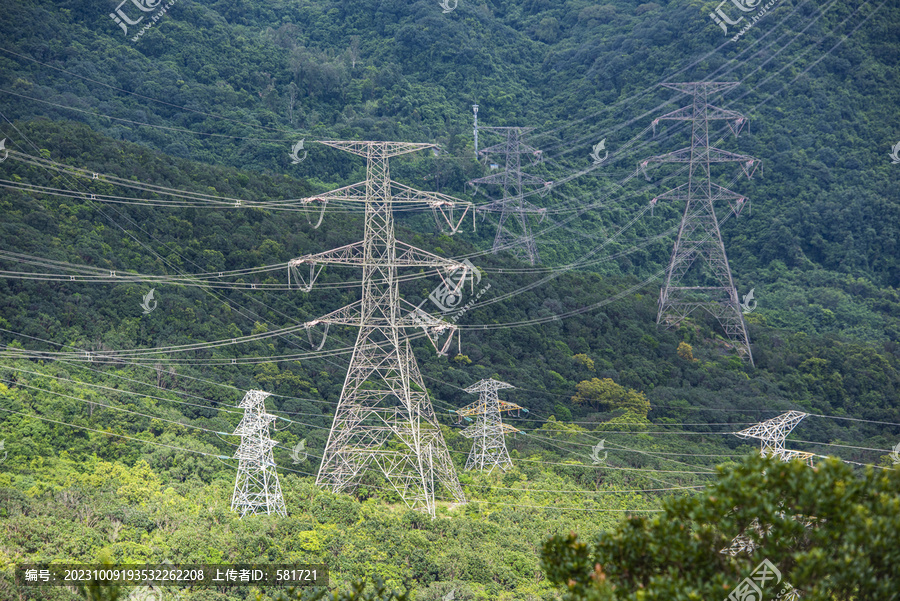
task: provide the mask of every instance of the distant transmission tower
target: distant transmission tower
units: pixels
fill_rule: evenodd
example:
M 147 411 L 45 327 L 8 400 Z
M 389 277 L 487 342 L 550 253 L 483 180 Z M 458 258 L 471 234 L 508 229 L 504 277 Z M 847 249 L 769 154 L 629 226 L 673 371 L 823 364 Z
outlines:
M 808 414 L 796 411 L 790 411 L 775 418 L 770 419 L 743 430 L 734 434 L 741 438 L 753 438 L 761 440 L 761 454 L 780 458 L 783 461 L 789 461 L 795 458 L 800 458 L 811 466 L 815 454 L 806 452 L 784 449 L 784 442 L 786 437 Z
M 505 434 L 519 432 L 518 429 L 502 423 L 501 411 L 520 411 L 524 409 L 520 405 L 499 400 L 498 389 L 514 388 L 510 384 L 491 379 L 484 379 L 464 390 L 469 393 L 481 395 L 477 401 L 455 412 L 461 417 L 476 416 L 476 423 L 462 431 L 463 436 L 474 439 L 474 444 L 467 459 L 466 470 L 476 469 L 491 472 L 496 466 L 503 470 L 513 466 L 505 444 Z
M 476 142 L 478 129 L 504 135 L 505 141 L 477 152 L 479 156 L 497 154 L 505 156 L 505 167 L 502 172 L 469 181 L 469 185 L 486 184 L 495 184 L 501 186 L 502 197 L 478 209 L 482 212 L 500 212 L 497 232 L 493 244 L 492 253 L 496 254 L 502 250 L 510 250 L 533 265 L 539 262 L 538 251 L 529 225 L 529 215 L 544 215 L 546 211 L 529 203 L 523 199 L 523 185 L 544 186 L 547 182 L 540 178 L 523 172 L 521 168 L 521 155 L 529 155 L 536 160 L 540 160 L 542 152 L 522 142 L 522 136 L 534 128 L 510 127 L 477 127 L 477 108 L 476 111 Z
M 266 413 L 264 402 L 269 393 L 258 390 L 249 390 L 237 407 L 244 409 L 244 416 L 233 433 L 241 437 L 241 443 L 234 456 L 240 460 L 232 500 L 231 508 L 242 516 L 249 514 L 263 513 L 268 514 L 276 513 L 284 518 L 287 514 L 276 470 L 272 449 L 278 443 L 269 437 L 269 426 L 277 417 Z
M 741 438 L 753 438 L 761 440 L 761 455 L 777 457 L 783 461 L 789 461 L 795 458 L 801 458 L 808 466 L 812 467 L 815 455 L 811 453 L 784 449 L 784 440 L 790 433 L 808 414 L 796 411 L 789 411 L 775 418 L 770 419 L 743 430 L 734 434 Z M 771 531 L 771 525 L 764 530 L 756 517 L 749 525 L 747 530 L 734 538 L 729 546 L 719 552 L 733 556 L 743 553 L 752 553 L 758 546 L 756 541 L 760 540 Z M 791 519 L 799 521 L 807 528 L 811 528 L 816 519 L 797 515 Z M 747 531 L 752 531 L 755 536 L 750 536 Z M 784 518 L 784 512 L 779 512 L 780 517 Z
M 422 327 L 440 353 L 446 352 L 456 327 L 423 312 L 399 297 L 397 268 L 438 269 L 447 272 L 458 288 L 469 277 L 467 264 L 445 259 L 395 239 L 392 205 L 396 203 L 423 204 L 441 212 L 454 232 L 472 204 L 440 194 L 415 190 L 390 179 L 389 158 L 436 145 L 393 142 L 325 141 L 321 143 L 367 158 L 367 180 L 307 200 L 364 202 L 365 210 L 364 240 L 340 248 L 292 260 L 289 266 L 309 291 L 323 265 L 330 264 L 361 267 L 363 271 L 362 299 L 306 325 L 312 326 L 319 323 L 359 326 L 359 332 L 316 481 L 318 485 L 339 492 L 354 488 L 364 470 L 374 463 L 408 506 L 435 514 L 434 488 L 436 480 L 443 484 L 458 502 L 466 502 L 405 330 Z M 461 204 L 466 206 L 458 222 L 452 218 L 452 208 Z M 309 282 L 300 277 L 297 267 L 310 265 Z M 437 344 L 438 336 L 450 334 L 442 347 Z
M 667 114 L 654 121 L 667 120 L 691 121 L 692 125 L 691 146 L 667 154 L 651 157 L 641 164 L 643 169 L 651 162 L 689 163 L 688 182 L 653 199 L 684 200 L 686 204 L 659 301 L 658 323 L 671 327 L 678 325 L 697 308 L 704 308 L 715 317 L 742 358 L 753 364 L 748 332 L 742 315 L 715 212 L 714 202 L 727 199 L 735 214 L 739 214 L 746 198 L 711 182 L 710 167 L 713 163 L 738 162 L 747 176 L 751 177 L 758 163 L 753 157 L 733 153 L 709 146 L 709 121 L 725 119 L 736 137 L 746 120 L 739 113 L 710 105 L 707 101 L 709 94 L 726 91 L 739 83 L 697 82 L 662 84 L 667 87 L 693 96 L 692 104 Z M 698 257 L 703 259 L 709 271 L 704 277 L 694 274 L 693 286 L 685 276 Z

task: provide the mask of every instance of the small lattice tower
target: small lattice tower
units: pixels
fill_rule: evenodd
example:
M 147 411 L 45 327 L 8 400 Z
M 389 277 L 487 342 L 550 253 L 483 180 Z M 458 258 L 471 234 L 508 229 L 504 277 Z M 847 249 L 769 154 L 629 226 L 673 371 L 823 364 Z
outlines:
M 534 163 L 541 160 L 541 152 L 523 142 L 523 136 L 534 128 L 518 127 L 486 127 L 477 125 L 477 109 L 476 112 L 476 144 L 479 130 L 495 133 L 505 137 L 505 141 L 476 152 L 479 157 L 495 154 L 504 157 L 504 168 L 501 172 L 472 180 L 468 184 L 475 186 L 480 184 L 501 186 L 502 197 L 480 207 L 479 212 L 499 212 L 499 221 L 491 253 L 496 254 L 502 250 L 509 250 L 533 265 L 540 261 L 529 219 L 536 215 L 544 216 L 546 211 L 524 200 L 524 186 L 544 186 L 548 183 L 539 177 L 523 172 L 521 156 L 525 155 L 531 157 Z
M 276 470 L 272 449 L 278 443 L 269 437 L 269 426 L 277 417 L 266 412 L 264 402 L 269 393 L 258 390 L 249 390 L 237 407 L 244 409 L 244 415 L 233 434 L 241 437 L 241 442 L 235 456 L 239 461 L 231 508 L 243 517 L 248 514 L 275 513 L 283 517 L 287 514 Z
M 810 465 L 815 455 L 811 453 L 784 449 L 784 442 L 787 435 L 809 414 L 796 411 L 789 411 L 777 417 L 770 419 L 738 432 L 733 433 L 738 437 L 746 439 L 752 438 L 761 440 L 761 454 L 780 458 L 783 461 L 789 461 L 795 458 L 800 458 Z
M 809 414 L 796 411 L 790 411 L 733 434 L 743 439 L 759 439 L 761 443 L 761 455 L 777 457 L 783 461 L 789 461 L 796 458 L 802 459 L 808 466 L 812 466 L 815 455 L 811 453 L 784 449 L 784 442 L 787 435 Z M 735 537 L 729 546 L 721 550 L 721 553 L 735 556 L 742 553 L 752 553 L 757 547 L 757 540 L 761 540 L 771 529 L 771 525 L 764 529 L 760 524 L 758 519 L 754 519 L 749 525 L 748 530 Z M 816 519 L 802 516 L 793 516 L 794 519 L 803 523 L 806 528 L 811 528 Z M 752 531 L 755 536 L 750 536 L 747 531 Z M 781 512 L 781 518 L 785 515 Z
M 492 379 L 485 379 L 465 389 L 466 393 L 479 394 L 478 401 L 456 411 L 460 418 L 475 416 L 475 423 L 462 431 L 462 435 L 473 440 L 473 446 L 468 457 L 466 465 L 466 470 L 477 469 L 490 472 L 496 467 L 504 470 L 513 466 L 505 443 L 505 434 L 519 432 L 516 428 L 502 423 L 501 412 L 524 411 L 519 405 L 499 400 L 498 390 L 512 388 L 510 384 Z

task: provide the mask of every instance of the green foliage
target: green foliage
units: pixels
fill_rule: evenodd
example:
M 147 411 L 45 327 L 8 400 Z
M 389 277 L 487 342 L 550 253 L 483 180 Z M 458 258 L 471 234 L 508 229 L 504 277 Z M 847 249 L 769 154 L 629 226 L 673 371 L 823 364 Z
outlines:
M 682 359 L 686 361 L 692 362 L 695 360 L 693 356 L 693 347 L 685 342 L 680 342 L 677 348 L 677 355 Z
M 573 402 L 582 405 L 589 405 L 597 408 L 604 407 L 612 411 L 622 410 L 641 418 L 645 419 L 650 409 L 650 405 L 643 393 L 632 389 L 628 389 L 616 383 L 610 378 L 593 378 L 589 380 L 582 380 L 576 387 L 576 395 L 572 397 Z
M 582 353 L 580 353 L 573 356 L 573 360 L 577 363 L 582 365 L 591 371 L 594 371 L 595 367 L 594 361 L 589 357 Z
M 900 503 L 900 476 L 897 471 L 868 468 L 861 476 L 839 460 L 829 459 L 810 469 L 799 461 L 786 463 L 753 455 L 737 466 L 721 470 L 719 480 L 700 496 L 667 499 L 659 516 L 632 516 L 588 544 L 575 534 L 554 536 L 544 545 L 542 563 L 551 582 L 564 587 L 566 600 L 659 599 L 704 599 L 725 597 L 766 558 L 781 572 L 781 586 L 788 584 L 801 591 L 804 599 L 827 601 L 835 599 L 896 599 L 896 563 L 900 558 Z M 741 532 L 752 536 L 758 546 L 752 553 L 735 556 L 719 553 Z M 811 527 L 804 527 L 803 519 L 813 518 Z M 758 530 L 751 527 L 755 519 L 763 527 Z

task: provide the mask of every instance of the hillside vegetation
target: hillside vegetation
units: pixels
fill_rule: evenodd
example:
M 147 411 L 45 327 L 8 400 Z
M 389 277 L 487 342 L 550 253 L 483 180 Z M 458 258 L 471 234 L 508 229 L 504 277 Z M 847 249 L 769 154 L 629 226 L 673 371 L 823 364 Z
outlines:
M 787 443 L 789 447 L 886 467 L 900 432 L 900 198 L 889 150 L 899 141 L 900 9 L 893 4 L 781 2 L 734 43 L 706 16 L 716 6 L 702 2 L 467 2 L 446 13 L 437 1 L 178 1 L 135 42 L 108 15 L 116 6 L 80 0 L 0 4 L 0 22 L 8 25 L 0 51 L 0 135 L 13 154 L 0 164 L 0 458 L 0 599 L 78 599 L 64 588 L 15 590 L 11 567 L 24 562 L 324 563 L 334 587 L 382 579 L 390 591 L 408 588 L 415 599 L 557 599 L 562 593 L 540 558 L 546 541 L 591 540 L 622 527 L 622 518 L 698 498 L 717 473 L 759 447 L 730 433 L 791 409 L 810 413 Z M 458 506 L 440 486 L 437 519 L 408 510 L 383 478 L 371 473 L 350 496 L 317 489 L 315 479 L 357 331 L 333 326 L 319 354 L 320 329 L 308 334 L 298 326 L 358 299 L 360 271 L 328 267 L 310 293 L 287 287 L 288 269 L 241 273 L 224 288 L 144 281 L 66 282 L 39 275 L 91 269 L 169 277 L 257 269 L 360 240 L 363 213 L 327 210 L 319 226 L 316 206 L 160 207 L 163 196 L 20 161 L 26 155 L 139 183 L 259 204 L 302 198 L 365 179 L 365 161 L 314 142 L 333 138 L 440 143 L 441 153 L 422 152 L 391 160 L 391 177 L 405 184 L 486 204 L 499 191 L 465 184 L 494 171 L 474 158 L 471 105 L 477 103 L 481 125 L 534 127 L 525 140 L 544 154 L 523 156 L 523 170 L 558 184 L 547 194 L 530 193 L 527 201 L 547 212 L 531 219 L 542 263 L 534 268 L 508 253 L 490 254 L 498 215 L 468 215 L 458 234 L 440 230 L 429 211 L 397 211 L 397 238 L 446 258 L 470 258 L 481 279 L 462 301 L 491 286 L 459 320 L 461 345 L 442 357 L 421 337 L 413 347 L 469 503 Z M 756 368 L 741 362 L 714 321 L 698 314 L 675 330 L 655 325 L 661 271 L 667 264 L 684 203 L 652 199 L 687 180 L 676 165 L 635 172 L 638 162 L 688 145 L 691 132 L 678 122 L 650 122 L 691 100 L 656 84 L 704 79 L 742 82 L 732 92 L 709 100 L 750 118 L 737 139 L 719 122 L 710 139 L 724 149 L 760 158 L 765 168 L 749 180 L 735 167 L 714 167 L 715 181 L 751 199 L 738 217 L 721 203 L 722 231 L 739 295 L 754 290 L 759 306 L 747 316 Z M 238 519 L 230 509 L 241 398 L 251 388 L 271 392 L 276 458 L 289 516 Z M 529 410 L 504 418 L 522 432 L 507 438 L 514 468 L 486 475 L 462 469 L 471 445 L 452 411 L 476 400 L 462 389 L 490 376 L 515 386 L 500 396 Z M 400 285 L 404 299 L 439 314 L 427 298 L 441 281 L 423 274 Z M 248 599 L 254 590 L 183 591 L 185 600 Z M 142 359 L 89 361 L 86 353 L 147 348 Z M 149 352 L 151 348 L 224 341 L 183 353 Z M 588 154 L 604 139 L 610 160 L 595 168 Z M 289 151 L 302 138 L 308 158 L 292 165 Z M 64 197 L 28 190 L 27 185 L 78 192 Z M 98 202 L 90 194 L 129 197 L 133 204 Z M 500 143 L 501 137 L 482 132 L 479 148 Z M 232 339 L 276 332 L 253 342 L 229 344 Z M 151 288 L 157 306 L 141 310 Z

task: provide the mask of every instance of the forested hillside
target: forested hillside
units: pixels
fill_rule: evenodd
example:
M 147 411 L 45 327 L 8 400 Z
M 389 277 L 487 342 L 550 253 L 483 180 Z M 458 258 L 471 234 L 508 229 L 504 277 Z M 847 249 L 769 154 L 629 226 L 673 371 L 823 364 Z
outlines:
M 25 1 L 0 5 L 0 139 L 0 363 L 0 599 L 80 599 L 67 589 L 15 588 L 12 567 L 26 562 L 324 563 L 333 588 L 380 577 L 392 591 L 407 587 L 415 599 L 556 599 L 562 593 L 540 559 L 547 539 L 575 532 L 584 541 L 617 529 L 625 515 L 653 515 L 676 497 L 692 503 L 717 474 L 760 446 L 731 434 L 791 409 L 808 413 L 787 446 L 857 464 L 892 465 L 888 452 L 900 441 L 900 197 L 891 147 L 900 142 L 900 8 L 894 3 L 781 1 L 735 41 L 709 18 L 714 2 L 392 1 L 173 2 L 152 22 L 152 2 Z M 409 510 L 384 478 L 373 472 L 349 495 L 314 486 L 358 329 L 302 325 L 360 298 L 360 270 L 328 266 L 308 292 L 289 279 L 288 260 L 352 243 L 363 236 L 363 211 L 295 201 L 366 179 L 366 162 L 315 140 L 392 140 L 440 144 L 440 148 L 390 160 L 393 180 L 474 203 L 455 234 L 430 210 L 396 210 L 396 238 L 444 258 L 467 259 L 478 269 L 476 285 L 463 289 L 458 341 L 442 356 L 419 334 L 412 346 L 468 502 L 461 506 L 439 485 L 437 518 Z M 691 144 L 690 123 L 656 119 L 692 101 L 659 83 L 702 80 L 740 82 L 709 101 L 748 118 L 737 138 L 722 121 L 710 124 L 710 143 L 762 161 L 751 179 L 735 164 L 713 166 L 713 181 L 749 199 L 739 214 L 722 199 L 717 212 L 738 294 L 753 292 L 758 304 L 746 315 L 755 366 L 743 361 L 714 319 L 696 312 L 678 328 L 657 327 L 657 301 L 685 203 L 660 196 L 688 180 L 683 165 L 639 164 Z M 534 266 L 508 252 L 490 253 L 498 223 L 498 186 L 466 183 L 504 169 L 502 153 L 475 159 L 472 104 L 482 127 L 526 127 L 522 171 L 551 184 L 524 185 L 540 261 Z M 242 396 L 250 389 L 267 390 L 278 471 L 289 516 L 238 517 L 231 510 Z M 512 384 L 500 397 L 528 409 L 503 418 L 521 432 L 507 436 L 513 468 L 488 474 L 464 469 L 472 443 L 455 411 L 477 399 L 463 389 L 486 377 Z M 442 280 L 424 269 L 409 270 L 399 287 L 404 300 L 440 316 L 430 296 Z M 180 592 L 185 600 L 274 598 L 274 590 L 202 589 Z M 478 149 L 504 143 L 501 135 L 481 130 Z M 119 10 L 144 22 L 120 26 L 109 14 Z

